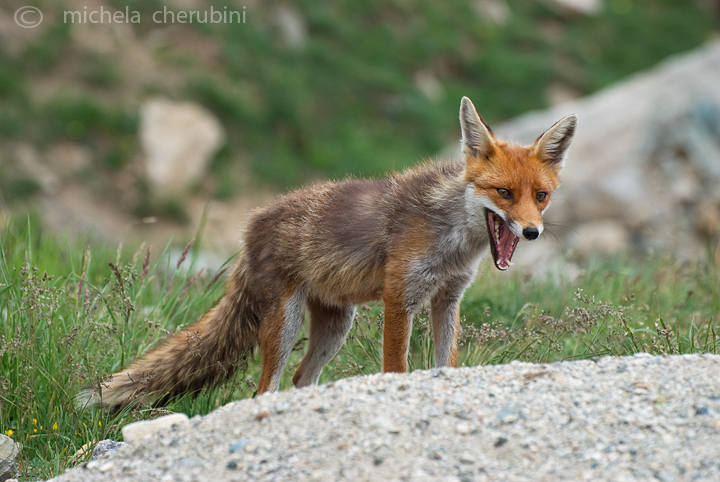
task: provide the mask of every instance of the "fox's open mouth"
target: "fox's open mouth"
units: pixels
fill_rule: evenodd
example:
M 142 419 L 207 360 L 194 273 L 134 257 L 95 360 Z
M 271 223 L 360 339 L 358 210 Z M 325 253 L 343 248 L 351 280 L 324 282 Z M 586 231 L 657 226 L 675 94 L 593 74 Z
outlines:
M 514 235 L 502 217 L 487 208 L 486 213 L 487 226 L 490 239 L 490 247 L 494 262 L 497 268 L 502 271 L 507 270 L 511 264 L 511 260 L 515 249 L 519 241 L 518 237 Z

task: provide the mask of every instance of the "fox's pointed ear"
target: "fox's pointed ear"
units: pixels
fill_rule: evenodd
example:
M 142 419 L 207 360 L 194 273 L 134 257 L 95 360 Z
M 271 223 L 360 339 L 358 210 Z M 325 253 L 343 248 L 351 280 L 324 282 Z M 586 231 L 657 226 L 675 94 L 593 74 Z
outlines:
M 487 158 L 493 152 L 494 135 L 491 129 L 477 112 L 472 102 L 467 97 L 463 97 L 461 102 L 460 111 L 460 120 L 462 135 L 462 149 L 466 156 Z
M 556 123 L 535 141 L 535 151 L 542 161 L 550 164 L 558 171 L 564 166 L 566 154 L 575 134 L 577 125 L 577 117 L 574 115 L 568 115 Z

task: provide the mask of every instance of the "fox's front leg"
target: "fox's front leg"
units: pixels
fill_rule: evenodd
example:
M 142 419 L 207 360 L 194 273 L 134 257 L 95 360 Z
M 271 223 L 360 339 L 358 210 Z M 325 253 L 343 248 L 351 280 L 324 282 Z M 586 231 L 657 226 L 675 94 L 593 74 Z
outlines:
M 457 367 L 457 337 L 459 329 L 460 307 L 460 298 L 449 297 L 444 294 L 438 294 L 431 301 L 431 320 L 433 329 L 434 345 L 434 361 L 436 367 L 448 366 Z
M 412 316 L 405 305 L 405 300 L 400 297 L 389 295 L 385 295 L 383 299 L 385 306 L 385 315 L 383 337 L 383 372 L 407 372 L 407 360 L 410 334 L 412 326 Z
M 431 300 L 431 319 L 433 330 L 435 363 L 436 367 L 446 366 L 457 367 L 457 340 L 460 327 L 460 302 L 469 279 L 463 278 L 454 279 L 436 293 Z

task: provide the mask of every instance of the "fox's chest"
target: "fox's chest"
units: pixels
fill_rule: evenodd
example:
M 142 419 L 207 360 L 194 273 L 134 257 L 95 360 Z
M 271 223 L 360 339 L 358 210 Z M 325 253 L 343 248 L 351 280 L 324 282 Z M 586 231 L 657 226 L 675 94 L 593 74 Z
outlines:
M 451 296 L 461 296 L 464 291 L 473 281 L 477 273 L 479 263 L 488 252 L 488 246 L 486 245 L 476 250 L 468 251 L 438 251 L 410 261 L 407 272 L 406 290 L 407 303 L 409 307 L 418 307 L 435 296 L 439 291 Z

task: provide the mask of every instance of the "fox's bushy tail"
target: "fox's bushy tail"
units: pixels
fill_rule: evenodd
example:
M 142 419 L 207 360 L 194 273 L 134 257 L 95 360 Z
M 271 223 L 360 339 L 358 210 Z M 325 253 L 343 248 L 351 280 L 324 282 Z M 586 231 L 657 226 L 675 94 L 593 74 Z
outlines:
M 134 402 L 147 403 L 164 400 L 187 393 L 195 393 L 205 386 L 219 384 L 231 377 L 257 344 L 260 325 L 260 308 L 248 279 L 245 264 L 241 259 L 235 267 L 228 281 L 224 297 L 196 323 L 168 338 L 160 345 L 95 387 L 86 388 L 77 395 L 76 402 L 79 407 L 98 406 L 114 411 L 122 409 Z

